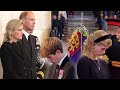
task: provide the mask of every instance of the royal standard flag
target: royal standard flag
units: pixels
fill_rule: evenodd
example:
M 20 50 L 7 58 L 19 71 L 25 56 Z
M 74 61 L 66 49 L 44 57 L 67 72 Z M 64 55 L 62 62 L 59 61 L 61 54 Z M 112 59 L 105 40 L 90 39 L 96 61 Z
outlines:
M 76 64 L 77 62 L 80 57 L 81 49 L 80 51 L 81 47 L 81 33 L 77 31 L 74 31 L 72 34 L 72 35 L 69 41 L 68 52 L 69 50 L 71 60 L 73 60 Z
M 72 35 L 69 42 L 68 51 L 69 51 L 71 60 L 75 62 L 76 63 L 77 63 L 82 53 L 83 48 L 84 46 L 84 42 L 89 35 L 88 31 L 85 27 L 85 26 L 78 28 L 75 30 L 74 31 L 72 34 Z

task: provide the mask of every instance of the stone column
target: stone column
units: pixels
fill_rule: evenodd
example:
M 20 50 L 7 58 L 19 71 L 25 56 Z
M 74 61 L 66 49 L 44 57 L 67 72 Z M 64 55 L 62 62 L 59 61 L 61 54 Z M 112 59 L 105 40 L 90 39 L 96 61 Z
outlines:
M 45 38 L 49 37 L 51 28 L 51 11 L 41 11 L 37 12 L 39 11 L 34 11 L 35 14 L 37 19 L 36 22 L 35 30 L 34 30 L 33 34 L 37 36 L 38 36 L 38 37 L 40 41 L 40 44 Z

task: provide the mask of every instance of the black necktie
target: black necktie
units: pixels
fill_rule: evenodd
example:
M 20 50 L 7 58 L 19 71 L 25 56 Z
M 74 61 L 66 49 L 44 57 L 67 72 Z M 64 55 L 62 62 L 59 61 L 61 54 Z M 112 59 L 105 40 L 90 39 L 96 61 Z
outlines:
M 29 35 L 28 38 L 28 42 L 31 48 L 31 35 Z
M 58 79 L 59 71 L 60 67 L 57 63 L 55 73 L 55 77 L 53 78 Z
M 29 35 L 28 38 L 28 43 L 30 47 L 30 54 L 32 57 L 32 46 L 31 42 L 32 44 L 31 39 L 31 35 Z
M 60 65 L 57 64 L 56 67 L 56 69 L 60 69 Z

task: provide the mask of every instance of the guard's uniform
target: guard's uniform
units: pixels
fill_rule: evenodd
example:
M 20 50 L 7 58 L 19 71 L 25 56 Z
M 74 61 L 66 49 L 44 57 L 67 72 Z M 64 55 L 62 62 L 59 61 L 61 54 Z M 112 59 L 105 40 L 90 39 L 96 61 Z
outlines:
M 111 76 L 112 79 L 120 79 L 120 43 L 117 38 L 116 35 L 113 35 L 111 39 L 112 39 L 112 46 L 109 47 L 106 51 L 106 55 L 107 55 L 109 59 L 109 63 L 108 64 Z M 120 20 L 116 19 L 107 19 L 108 23 L 108 25 L 119 26 L 120 26 Z M 115 63 L 112 62 L 115 61 Z M 117 61 L 119 62 L 116 62 Z

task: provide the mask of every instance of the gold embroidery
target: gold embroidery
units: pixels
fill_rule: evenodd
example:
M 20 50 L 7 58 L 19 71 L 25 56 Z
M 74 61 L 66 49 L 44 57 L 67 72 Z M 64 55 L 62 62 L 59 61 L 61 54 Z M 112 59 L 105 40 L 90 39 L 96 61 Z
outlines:
M 79 45 L 79 37 L 77 33 L 78 32 L 73 32 L 73 33 L 70 39 L 69 44 L 69 51 L 74 51 L 76 47 L 77 49 Z

